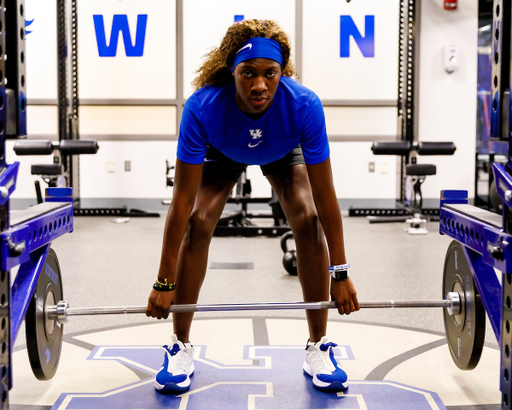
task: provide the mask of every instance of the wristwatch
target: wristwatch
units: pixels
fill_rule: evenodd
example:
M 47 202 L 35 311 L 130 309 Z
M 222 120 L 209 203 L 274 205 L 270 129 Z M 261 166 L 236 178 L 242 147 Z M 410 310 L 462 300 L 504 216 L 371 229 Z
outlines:
M 349 264 L 345 264 L 343 265 L 339 265 L 329 266 L 329 271 L 330 275 L 335 281 L 339 281 L 347 279 L 349 276 L 350 265 Z

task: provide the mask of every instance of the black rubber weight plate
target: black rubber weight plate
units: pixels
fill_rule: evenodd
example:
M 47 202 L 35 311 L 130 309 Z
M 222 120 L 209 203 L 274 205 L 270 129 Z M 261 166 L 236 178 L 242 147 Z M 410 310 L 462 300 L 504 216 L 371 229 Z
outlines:
M 463 247 L 458 241 L 454 241 L 450 244 L 445 258 L 443 282 L 443 298 L 446 298 L 447 292 L 458 292 L 461 297 L 461 313 L 457 315 L 449 315 L 447 309 L 443 309 L 445 330 L 451 356 L 456 365 L 463 370 L 471 370 L 475 368 L 480 360 L 485 338 L 485 310 L 476 286 L 467 260 L 463 251 Z
M 63 300 L 63 294 L 60 268 L 57 256 L 53 249 L 50 249 L 39 278 L 33 298 L 29 306 L 25 317 L 27 348 L 30 362 L 33 372 L 37 379 L 42 380 L 48 380 L 53 377 L 57 369 L 61 353 L 63 334 L 63 326 L 56 321 L 46 321 L 45 309 L 47 305 L 56 305 L 58 301 Z

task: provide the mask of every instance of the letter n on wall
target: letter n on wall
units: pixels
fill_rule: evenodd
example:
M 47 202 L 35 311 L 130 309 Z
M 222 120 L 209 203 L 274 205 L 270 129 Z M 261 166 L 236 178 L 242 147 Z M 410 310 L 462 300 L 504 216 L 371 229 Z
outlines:
M 371 58 L 375 57 L 375 16 L 367 15 L 365 18 L 365 33 L 364 38 L 361 34 L 354 21 L 351 16 L 340 16 L 340 57 L 345 58 L 350 57 L 350 36 L 354 39 L 363 56 L 366 58 Z

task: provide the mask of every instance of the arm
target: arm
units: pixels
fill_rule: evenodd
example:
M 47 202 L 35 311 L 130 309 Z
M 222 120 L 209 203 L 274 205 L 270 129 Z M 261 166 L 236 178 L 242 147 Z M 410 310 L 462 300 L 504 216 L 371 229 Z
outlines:
M 314 200 L 322 227 L 324 231 L 329 251 L 330 265 L 338 265 L 347 263 L 345 252 L 342 220 L 338 202 L 335 191 L 330 160 L 329 158 L 319 164 L 307 165 L 308 174 L 312 189 Z M 334 301 L 336 301 L 340 314 L 349 313 L 360 309 L 355 288 L 350 278 L 347 279 L 340 281 L 331 280 L 331 293 Z
M 165 225 L 161 258 L 160 266 L 158 274 L 158 280 L 162 282 L 167 279 L 168 283 L 174 283 L 176 279 L 176 266 L 178 254 L 185 231 L 188 224 L 201 178 L 202 168 L 202 164 L 196 165 L 188 164 L 183 162 L 178 159 L 176 164 L 175 177 L 172 201 L 167 216 Z M 168 317 L 171 304 L 174 298 L 175 291 L 166 292 L 162 291 L 157 291 L 153 289 L 150 294 L 146 315 L 155 317 L 159 319 Z

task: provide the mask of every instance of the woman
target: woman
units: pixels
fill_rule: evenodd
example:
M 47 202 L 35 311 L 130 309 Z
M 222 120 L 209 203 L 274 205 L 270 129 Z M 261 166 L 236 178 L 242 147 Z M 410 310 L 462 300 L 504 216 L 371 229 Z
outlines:
M 171 304 L 196 304 L 207 267 L 208 248 L 216 225 L 233 188 L 247 164 L 259 165 L 277 194 L 294 235 L 297 249 L 298 274 L 305 301 L 314 302 L 328 300 L 330 292 L 337 305 L 340 314 L 349 314 L 359 309 L 355 288 L 349 277 L 344 247 L 341 216 L 333 182 L 323 109 L 319 97 L 290 77 L 296 74 L 290 59 L 290 45 L 287 36 L 274 21 L 252 20 L 236 23 L 229 28 L 220 46 L 209 53 L 194 82 L 196 91 L 185 104 L 179 136 L 173 198 L 166 221 L 161 262 L 157 280 L 149 297 L 147 315 L 160 319 L 168 317 Z M 306 312 L 310 338 L 307 345 L 304 371 L 311 376 L 314 386 L 320 390 L 337 391 L 347 389 L 347 375 L 338 365 L 333 355 L 334 344 L 326 338 L 327 310 L 310 310 Z M 164 365 L 156 377 L 155 388 L 161 393 L 178 393 L 188 389 L 194 368 L 189 334 L 193 313 L 173 313 L 174 333 L 170 347 L 165 346 Z

